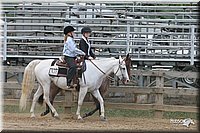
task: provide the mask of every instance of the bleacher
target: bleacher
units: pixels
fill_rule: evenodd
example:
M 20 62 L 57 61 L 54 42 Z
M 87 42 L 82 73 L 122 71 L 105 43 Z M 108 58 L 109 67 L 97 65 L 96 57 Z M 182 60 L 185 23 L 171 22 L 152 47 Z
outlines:
M 119 55 L 125 55 L 126 53 L 130 53 L 132 58 L 135 62 L 152 62 L 155 64 L 161 62 L 174 62 L 172 63 L 179 62 L 194 65 L 198 60 L 199 51 L 196 49 L 199 45 L 198 41 L 199 37 L 197 34 L 198 30 L 198 12 L 197 3 L 187 2 L 182 3 L 172 2 L 168 3 L 156 2 L 146 2 L 134 1 L 129 3 L 112 2 L 100 3 L 96 4 L 90 3 L 38 3 L 2 3 L 2 14 L 1 19 L 7 22 L 7 31 L 1 30 L 2 34 L 7 34 L 6 40 L 7 50 L 6 56 L 8 60 L 23 60 L 23 63 L 27 64 L 30 60 L 38 58 L 42 59 L 51 58 L 57 58 L 62 55 L 63 39 L 63 28 L 67 25 L 73 25 L 76 29 L 76 39 L 77 45 L 81 36 L 80 31 L 83 26 L 91 26 L 93 33 L 90 38 L 90 39 L 96 55 L 100 57 L 107 57 Z

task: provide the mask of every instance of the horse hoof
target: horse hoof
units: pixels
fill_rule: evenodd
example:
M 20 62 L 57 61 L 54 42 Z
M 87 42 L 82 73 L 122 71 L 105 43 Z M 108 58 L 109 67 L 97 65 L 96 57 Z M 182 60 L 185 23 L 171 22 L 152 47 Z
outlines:
M 100 116 L 100 121 L 107 121 L 106 117 Z
M 44 111 L 43 114 L 42 112 L 40 116 L 45 116 L 46 115 Z
M 85 121 L 82 119 L 78 119 L 78 122 L 83 123 Z
M 84 122 L 83 118 L 82 117 L 78 117 L 78 119 L 76 119 L 80 122 Z
M 86 112 L 82 117 L 83 118 L 85 118 L 89 116 Z
M 60 117 L 58 116 L 54 116 L 55 119 L 60 120 Z
M 35 115 L 31 115 L 31 119 L 35 119 Z

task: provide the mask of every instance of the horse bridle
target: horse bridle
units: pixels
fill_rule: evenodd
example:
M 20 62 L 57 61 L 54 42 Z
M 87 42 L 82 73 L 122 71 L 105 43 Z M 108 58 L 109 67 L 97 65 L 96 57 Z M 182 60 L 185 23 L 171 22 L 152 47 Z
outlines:
M 89 61 L 101 72 L 105 75 L 106 75 L 106 77 L 110 80 L 114 80 L 114 78 L 108 75 L 102 70 L 91 60 Z M 120 69 L 122 75 L 122 79 L 125 79 L 125 77 L 123 73 L 122 72 L 123 67 L 122 69 L 121 65 L 120 60 L 119 62 L 119 66 L 117 70 L 114 74 L 115 76 Z M 123 60 L 124 62 L 124 59 Z
M 122 79 L 125 79 L 125 77 L 123 73 L 122 72 L 123 67 L 122 69 L 121 65 L 120 60 L 119 62 L 119 66 L 117 70 L 114 74 L 115 76 L 119 70 L 120 70 L 122 77 Z M 124 61 L 124 60 L 123 59 L 123 61 Z

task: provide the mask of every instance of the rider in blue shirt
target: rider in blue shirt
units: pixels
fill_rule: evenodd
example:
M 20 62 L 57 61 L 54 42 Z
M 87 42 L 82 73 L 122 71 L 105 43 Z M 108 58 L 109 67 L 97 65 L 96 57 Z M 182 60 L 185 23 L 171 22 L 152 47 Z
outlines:
M 76 69 L 77 65 L 76 66 L 75 60 L 77 55 L 83 55 L 84 57 L 85 53 L 84 52 L 76 47 L 76 42 L 75 44 L 74 38 L 75 32 L 74 34 L 75 29 L 71 26 L 68 26 L 64 28 L 64 35 L 65 33 L 64 42 L 64 46 L 63 51 L 64 59 L 69 67 L 68 73 L 67 76 L 67 87 L 69 88 L 71 86 L 71 82 L 74 77 L 76 73 Z

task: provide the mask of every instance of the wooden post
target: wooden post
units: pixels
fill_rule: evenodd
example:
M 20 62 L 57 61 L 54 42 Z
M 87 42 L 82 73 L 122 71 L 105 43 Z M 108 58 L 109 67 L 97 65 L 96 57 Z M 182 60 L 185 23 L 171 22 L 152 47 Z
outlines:
M 157 94 L 156 103 L 154 104 L 159 105 L 163 105 L 163 94 Z M 155 117 L 158 118 L 162 118 L 163 116 L 163 111 L 161 110 L 156 110 L 155 113 Z
M 155 101 L 153 99 L 154 95 L 150 94 L 147 94 L 147 103 L 153 103 Z M 148 87 L 151 83 L 151 76 L 149 74 L 146 78 L 146 85 L 144 85 Z M 149 72 L 152 68 L 151 65 L 150 67 L 148 67 Z
M 23 78 L 23 74 L 24 73 L 20 72 L 18 74 L 18 81 L 21 85 Z
M 72 99 L 73 104 L 76 103 L 78 103 L 78 92 L 75 90 L 73 90 L 72 93 L 73 98 Z
M 156 77 L 156 87 L 160 87 L 158 88 L 160 89 L 164 87 L 164 77 L 159 75 L 159 76 Z M 156 98 L 155 105 L 161 105 L 162 107 L 163 103 L 163 93 L 157 93 Z M 158 109 L 159 110 L 155 110 L 155 117 L 158 118 L 163 118 L 163 111 Z
M 73 101 L 72 100 L 73 96 L 72 98 L 72 91 L 74 90 L 65 90 L 65 95 L 64 108 L 64 113 L 67 118 L 68 115 L 68 117 L 72 116 L 72 114 L 71 110 Z

